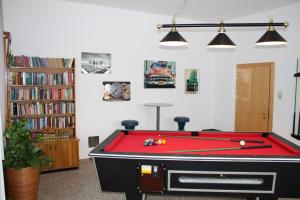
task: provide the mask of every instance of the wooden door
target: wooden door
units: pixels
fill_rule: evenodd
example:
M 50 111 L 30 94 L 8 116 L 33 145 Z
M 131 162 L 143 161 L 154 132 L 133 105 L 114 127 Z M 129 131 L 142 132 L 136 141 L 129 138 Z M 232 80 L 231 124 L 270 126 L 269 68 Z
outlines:
M 39 143 L 38 146 L 46 156 L 48 156 L 54 163 L 55 161 L 55 153 L 54 149 L 55 150 L 53 145 L 50 143 Z M 50 168 L 46 167 L 42 169 L 43 171 L 50 170 L 48 169 Z M 52 165 L 50 169 L 51 169 L 55 166 Z
M 79 141 L 74 139 L 69 142 L 68 143 L 68 163 L 69 167 L 79 167 Z
M 68 144 L 69 143 L 61 141 L 63 142 L 57 142 L 53 144 L 55 149 L 55 160 L 53 168 L 58 169 L 68 168 L 69 167 L 68 162 Z
M 236 102 L 235 125 L 235 131 L 272 131 L 273 107 L 274 74 L 274 63 L 256 63 L 254 64 L 241 64 L 237 65 L 236 80 Z
M 51 151 L 49 145 L 45 143 L 40 143 L 37 145 L 46 156 L 50 157 L 51 155 Z
M 63 169 L 68 168 L 79 167 L 79 140 L 77 139 L 70 139 L 72 140 L 59 141 L 55 141 L 43 142 L 38 144 L 39 147 L 45 154 L 46 155 L 53 160 L 53 164 L 51 168 L 50 169 L 46 168 L 42 170 L 52 170 Z

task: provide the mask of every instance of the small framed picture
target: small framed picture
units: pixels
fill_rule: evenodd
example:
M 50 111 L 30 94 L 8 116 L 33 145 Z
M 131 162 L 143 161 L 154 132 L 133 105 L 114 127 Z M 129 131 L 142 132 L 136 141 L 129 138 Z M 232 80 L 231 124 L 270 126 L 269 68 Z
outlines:
M 185 85 L 186 83 L 185 92 L 187 94 L 197 94 L 199 90 L 199 70 L 197 69 L 185 69 Z
M 103 84 L 103 101 L 129 101 L 131 97 L 130 90 L 130 82 L 108 82 L 104 81 Z
M 81 73 L 98 74 L 110 74 L 111 72 L 111 54 L 109 53 L 94 53 L 82 52 L 81 57 Z

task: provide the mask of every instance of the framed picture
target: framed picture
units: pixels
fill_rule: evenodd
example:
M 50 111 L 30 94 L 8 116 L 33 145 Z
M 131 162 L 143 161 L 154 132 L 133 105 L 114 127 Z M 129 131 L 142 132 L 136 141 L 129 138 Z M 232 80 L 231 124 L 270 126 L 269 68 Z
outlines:
M 130 99 L 130 82 L 103 82 L 103 101 L 129 101 Z
M 175 88 L 176 70 L 176 63 L 171 61 L 155 61 L 145 60 L 144 63 L 144 88 Z
M 94 53 L 82 52 L 81 55 L 81 73 L 98 74 L 110 74 L 111 72 L 111 54 L 109 53 Z
M 197 69 L 185 69 L 185 82 L 186 86 L 185 89 L 185 93 L 190 94 L 194 94 L 198 93 L 199 85 L 199 70 Z

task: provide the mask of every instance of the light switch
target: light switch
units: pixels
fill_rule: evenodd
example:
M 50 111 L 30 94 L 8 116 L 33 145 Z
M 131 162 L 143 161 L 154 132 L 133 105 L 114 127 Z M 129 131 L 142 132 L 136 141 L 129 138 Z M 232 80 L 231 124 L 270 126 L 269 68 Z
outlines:
M 282 99 L 282 91 L 278 91 L 278 99 Z

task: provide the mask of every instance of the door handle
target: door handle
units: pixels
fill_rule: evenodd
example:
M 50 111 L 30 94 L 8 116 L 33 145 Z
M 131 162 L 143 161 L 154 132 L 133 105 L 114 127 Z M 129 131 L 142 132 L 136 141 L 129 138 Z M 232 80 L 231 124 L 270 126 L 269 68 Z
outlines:
M 263 112 L 264 113 L 257 113 L 260 115 L 265 115 L 266 117 L 267 113 Z
M 258 113 L 261 117 L 262 115 L 262 119 L 266 119 L 268 114 L 264 112 L 260 113 Z

